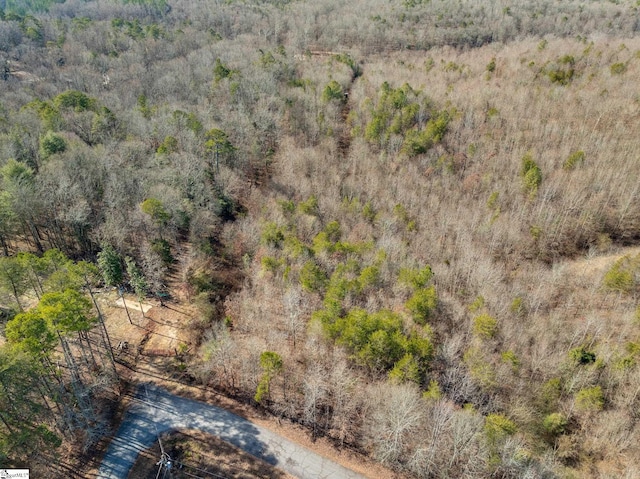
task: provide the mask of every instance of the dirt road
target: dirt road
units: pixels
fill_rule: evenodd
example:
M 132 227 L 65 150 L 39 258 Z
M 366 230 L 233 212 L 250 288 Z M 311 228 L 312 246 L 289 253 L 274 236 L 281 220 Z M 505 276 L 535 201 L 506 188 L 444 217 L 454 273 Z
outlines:
M 138 454 L 153 444 L 159 434 L 174 429 L 195 429 L 212 434 L 289 473 L 302 479 L 365 479 L 363 476 L 241 417 L 215 406 L 189 399 L 177 396 L 153 384 L 144 384 L 139 386 L 134 399 L 106 453 L 98 474 L 99 479 L 125 479 Z

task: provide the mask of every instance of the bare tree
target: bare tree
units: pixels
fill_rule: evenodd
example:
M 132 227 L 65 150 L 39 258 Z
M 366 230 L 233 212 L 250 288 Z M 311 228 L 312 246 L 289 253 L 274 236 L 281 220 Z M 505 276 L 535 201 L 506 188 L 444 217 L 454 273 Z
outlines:
M 423 400 L 417 387 L 409 384 L 396 385 L 388 383 L 378 385 L 371 388 L 367 402 L 368 411 L 365 429 L 366 441 L 372 446 L 375 457 L 383 463 L 394 464 L 407 455 L 416 438 L 414 434 L 423 428 L 426 413 Z

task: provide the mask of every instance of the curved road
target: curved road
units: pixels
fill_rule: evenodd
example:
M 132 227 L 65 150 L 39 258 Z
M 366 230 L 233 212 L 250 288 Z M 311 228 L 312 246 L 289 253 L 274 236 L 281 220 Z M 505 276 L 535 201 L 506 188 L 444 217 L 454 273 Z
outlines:
M 98 473 L 99 479 L 125 479 L 139 453 L 151 446 L 157 439 L 157 434 L 176 429 L 195 429 L 215 435 L 253 455 L 302 479 L 365 479 L 363 476 L 243 418 L 218 407 L 197 401 L 177 396 L 153 384 L 139 386 L 132 405 L 127 412 L 117 433 L 109 446 Z

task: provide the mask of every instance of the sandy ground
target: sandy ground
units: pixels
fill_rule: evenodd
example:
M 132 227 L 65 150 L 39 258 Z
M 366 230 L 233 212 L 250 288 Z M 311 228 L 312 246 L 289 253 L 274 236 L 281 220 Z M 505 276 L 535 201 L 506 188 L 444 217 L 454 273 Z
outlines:
M 141 303 L 137 301 L 133 301 L 121 298 L 119 298 L 115 301 L 115 305 L 119 307 L 124 308 L 126 303 L 126 307 L 130 310 L 143 311 L 141 312 L 147 313 L 153 306 L 149 304 L 145 303 Z

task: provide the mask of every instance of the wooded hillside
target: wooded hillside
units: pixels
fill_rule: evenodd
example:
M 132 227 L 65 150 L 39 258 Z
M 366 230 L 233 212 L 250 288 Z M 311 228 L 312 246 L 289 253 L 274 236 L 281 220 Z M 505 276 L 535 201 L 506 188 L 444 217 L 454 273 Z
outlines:
M 639 195 L 640 19 L 637 1 L 528 1 L 358 0 L 354 2 L 268 1 L 5 1 L 0 4 L 0 283 L 4 338 L 0 351 L 0 464 L 17 465 L 53 458 L 63 443 L 88 450 L 108 431 L 104 404 L 114 396 L 117 373 L 103 321 L 109 322 L 91 301 L 94 288 L 117 287 L 141 299 L 171 295 L 169 276 L 175 274 L 200 314 L 192 324 L 201 340 L 185 357 L 186 380 L 221 391 L 306 426 L 313 437 L 325 436 L 417 478 L 640 477 L 640 222 Z M 178 271 L 175 258 L 186 253 L 185 267 Z

